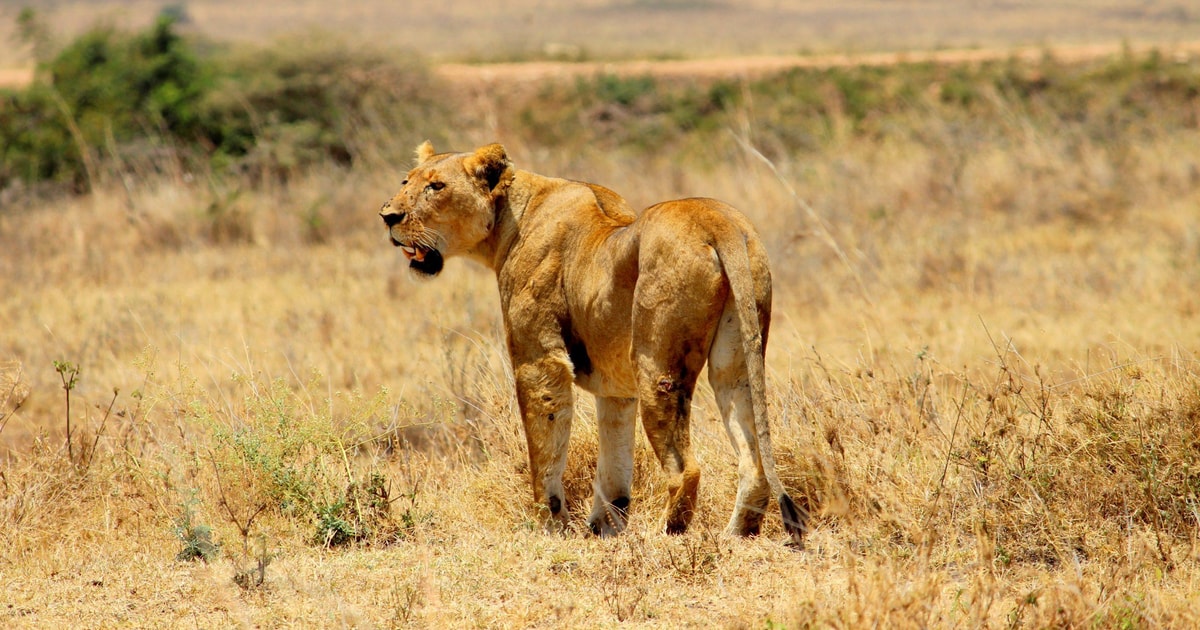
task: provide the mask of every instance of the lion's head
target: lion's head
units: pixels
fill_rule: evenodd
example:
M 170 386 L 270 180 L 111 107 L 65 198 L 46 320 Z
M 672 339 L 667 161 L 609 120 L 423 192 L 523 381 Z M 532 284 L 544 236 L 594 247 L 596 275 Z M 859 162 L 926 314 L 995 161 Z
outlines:
M 493 144 L 482 147 L 472 153 L 454 153 L 436 154 L 431 144 L 425 141 L 416 151 L 418 165 L 409 172 L 399 192 L 383 205 L 380 214 L 388 228 L 392 243 L 403 250 L 414 272 L 427 276 L 435 276 L 442 270 L 445 257 L 472 253 L 491 233 L 496 224 L 497 206 L 513 176 L 513 168 L 502 145 Z

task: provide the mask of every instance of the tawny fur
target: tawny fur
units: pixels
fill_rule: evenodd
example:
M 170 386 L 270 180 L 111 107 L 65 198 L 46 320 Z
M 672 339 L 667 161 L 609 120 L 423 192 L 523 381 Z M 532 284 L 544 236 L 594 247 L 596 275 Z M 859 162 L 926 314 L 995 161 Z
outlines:
M 547 506 L 555 519 L 565 520 L 567 503 L 562 486 L 576 385 L 596 395 L 600 450 L 590 524 L 595 533 L 608 536 L 624 528 L 629 508 L 635 417 L 640 417 L 649 442 L 667 475 L 668 493 L 663 527 L 670 533 L 684 532 L 693 517 L 700 474 L 690 442 L 690 406 L 698 375 L 706 363 L 726 429 L 739 458 L 739 488 L 728 531 L 737 535 L 756 535 L 772 497 L 780 502 L 786 531 L 800 544 L 806 518 L 784 491 L 775 472 L 766 413 L 764 357 L 771 307 L 771 279 L 765 250 L 747 219 L 735 209 L 717 200 L 696 198 L 664 202 L 636 214 L 618 194 L 597 185 L 546 177 L 514 168 L 501 145 L 491 144 L 467 153 L 436 154 L 428 141 L 416 149 L 418 165 L 408 173 L 401 190 L 381 210 L 394 244 L 403 248 L 415 272 L 436 276 L 445 257 L 466 255 L 496 272 L 508 345 L 528 447 L 535 500 Z

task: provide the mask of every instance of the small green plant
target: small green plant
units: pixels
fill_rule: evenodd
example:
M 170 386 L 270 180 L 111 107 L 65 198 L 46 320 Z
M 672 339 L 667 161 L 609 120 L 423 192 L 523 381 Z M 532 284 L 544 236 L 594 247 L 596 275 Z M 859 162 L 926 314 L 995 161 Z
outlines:
M 71 393 L 78 383 L 79 367 L 69 362 L 56 360 L 53 365 L 61 380 L 65 398 L 66 443 L 68 451 L 68 460 L 74 464 L 75 459 L 72 439 L 71 416 Z
M 386 544 L 404 536 L 425 518 L 415 511 L 416 490 L 404 496 L 409 499 L 410 507 L 403 512 L 398 523 L 392 516 L 390 508 L 392 501 L 386 478 L 381 473 L 373 472 L 365 483 L 352 483 L 348 486 L 344 497 L 335 502 L 317 507 L 315 511 L 316 521 L 315 543 L 327 547 L 334 547 L 353 544 Z
M 346 519 L 352 517 L 344 514 L 348 511 L 346 502 L 340 501 L 329 505 L 321 506 L 316 509 L 316 516 L 317 520 L 315 540 L 316 544 L 331 547 L 341 546 L 349 543 L 359 538 L 359 530 Z
M 184 503 L 182 514 L 176 518 L 172 531 L 183 546 L 176 555 L 176 560 L 183 561 L 191 561 L 200 560 L 207 563 L 216 559 L 219 553 L 220 545 L 214 542 L 211 527 L 194 522 L 193 502 Z
M 198 402 L 194 408 L 196 415 L 211 426 L 213 441 L 211 456 L 214 471 L 227 490 L 236 490 L 237 496 L 228 498 L 227 503 L 243 503 L 288 513 L 304 513 L 315 504 L 315 492 L 327 472 L 320 455 L 334 448 L 329 441 L 334 439 L 325 423 L 318 423 L 305 416 L 287 383 L 280 379 L 265 385 L 246 379 L 239 379 L 254 390 L 246 399 L 242 410 L 229 419 L 214 417 L 211 408 Z
M 280 378 L 266 383 L 252 377 L 235 376 L 235 382 L 249 391 L 241 405 L 225 411 L 197 400 L 193 405 L 194 416 L 211 431 L 207 454 L 221 507 L 248 545 L 255 521 L 262 515 L 279 516 L 313 523 L 312 544 L 328 547 L 351 545 L 384 545 L 401 538 L 428 516 L 417 511 L 417 489 L 394 496 L 386 474 L 356 461 L 375 445 L 377 433 L 369 428 L 385 410 L 383 393 L 370 398 L 357 394 L 335 396 L 350 401 L 346 409 L 339 409 L 331 399 L 318 404 L 308 396 L 319 388 L 318 382 L 294 386 Z M 392 503 L 407 498 L 406 508 L 398 518 L 393 517 Z

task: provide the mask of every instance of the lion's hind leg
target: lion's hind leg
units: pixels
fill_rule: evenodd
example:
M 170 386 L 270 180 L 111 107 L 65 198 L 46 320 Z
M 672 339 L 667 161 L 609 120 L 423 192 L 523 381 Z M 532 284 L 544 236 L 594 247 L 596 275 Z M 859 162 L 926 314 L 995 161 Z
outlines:
M 640 417 L 649 442 L 667 478 L 668 495 L 664 530 L 672 535 L 685 532 L 694 514 L 701 471 L 693 453 L 690 428 L 691 401 L 699 374 L 705 363 L 723 297 L 720 271 L 715 256 L 702 253 L 690 257 L 681 247 L 654 259 L 677 261 L 677 265 L 661 271 L 651 263 L 642 269 L 636 293 L 633 329 L 633 355 L 636 367 Z
M 697 374 L 669 367 L 665 370 L 640 369 L 639 384 L 640 395 L 639 411 L 648 440 L 667 478 L 668 497 L 665 513 L 665 531 L 671 535 L 685 532 L 694 514 L 700 478 L 700 470 L 691 446 L 690 423 L 690 408 Z
M 709 355 L 709 378 L 728 437 L 738 457 L 739 481 L 734 510 L 727 528 L 729 535 L 752 536 L 758 534 L 771 498 L 769 483 L 764 471 L 757 436 L 744 348 L 736 314 L 731 301 L 723 313 Z

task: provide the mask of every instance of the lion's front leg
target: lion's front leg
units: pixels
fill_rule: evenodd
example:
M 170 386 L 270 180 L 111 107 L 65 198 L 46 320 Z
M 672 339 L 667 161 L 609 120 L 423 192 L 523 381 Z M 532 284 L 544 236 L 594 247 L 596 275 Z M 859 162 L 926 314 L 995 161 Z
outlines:
M 535 501 L 547 507 L 552 518 L 561 524 L 566 524 L 567 508 L 562 482 L 566 461 L 572 420 L 574 411 L 573 374 L 572 367 L 565 350 L 554 350 L 537 359 L 519 362 L 514 358 L 514 373 L 519 403 L 528 447 L 531 477 Z
M 628 516 L 633 469 L 634 433 L 636 422 L 637 401 L 633 398 L 596 397 L 596 404 L 599 450 L 592 510 L 588 522 L 593 533 L 604 537 L 614 535 L 624 530 Z

